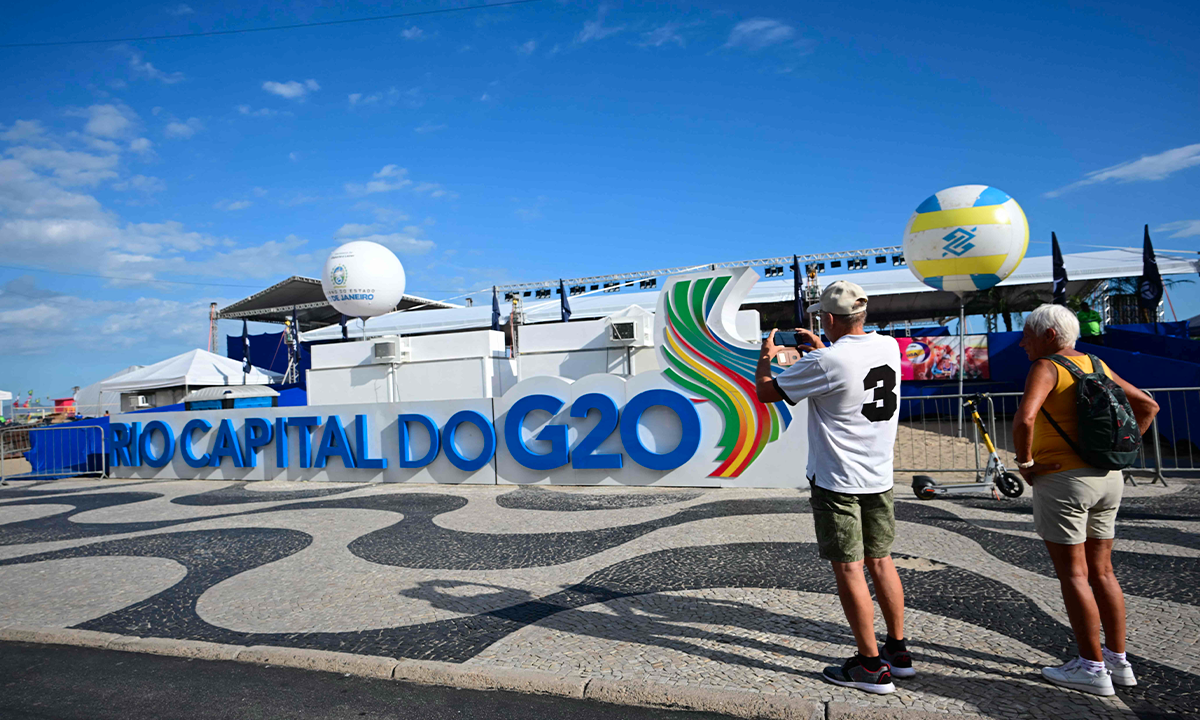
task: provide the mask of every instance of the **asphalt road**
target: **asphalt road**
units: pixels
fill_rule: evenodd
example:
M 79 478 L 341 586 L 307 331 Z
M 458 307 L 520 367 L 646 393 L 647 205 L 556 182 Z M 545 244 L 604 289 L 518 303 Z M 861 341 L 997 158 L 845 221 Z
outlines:
M 7 720 L 126 720 L 151 719 L 192 720 L 317 718 L 333 720 L 418 719 L 527 720 L 545 718 L 559 720 L 724 720 L 728 716 L 625 707 L 563 698 L 455 689 L 240 663 L 192 660 L 82 648 L 0 642 L 0 718 Z

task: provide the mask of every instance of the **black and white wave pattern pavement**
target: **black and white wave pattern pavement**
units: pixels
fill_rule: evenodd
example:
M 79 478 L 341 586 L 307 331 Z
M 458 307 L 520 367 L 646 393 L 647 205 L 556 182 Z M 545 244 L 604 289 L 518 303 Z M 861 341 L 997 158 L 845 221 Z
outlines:
M 1171 489 L 1130 488 L 1123 505 L 1114 560 L 1129 606 L 1129 647 L 1141 685 L 1108 700 L 1053 688 L 1040 679 L 1038 670 L 1075 654 L 1059 591 L 1043 545 L 1033 532 L 1028 500 L 907 501 L 898 487 L 896 556 L 908 598 L 908 631 L 922 671 L 891 697 L 868 697 L 822 684 L 819 669 L 853 652 L 828 565 L 817 557 L 806 491 L 787 490 L 571 489 L 267 483 L 64 481 L 0 488 L 0 624 L 60 627 L 241 645 L 279 645 L 385 656 L 752 690 L 937 712 L 978 712 L 997 717 L 1057 717 L 1082 711 L 1096 717 L 1200 717 L 1200 485 L 1176 483 Z

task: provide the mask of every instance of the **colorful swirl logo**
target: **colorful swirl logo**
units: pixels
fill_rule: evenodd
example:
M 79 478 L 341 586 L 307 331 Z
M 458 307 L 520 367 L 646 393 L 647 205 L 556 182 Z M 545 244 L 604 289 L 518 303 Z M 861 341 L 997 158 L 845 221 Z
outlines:
M 664 362 L 664 375 L 680 387 L 713 403 L 723 417 L 724 425 L 718 445 L 722 450 L 717 459 L 720 464 L 709 477 L 736 478 L 753 463 L 769 443 L 778 439 L 790 424 L 792 416 L 784 401 L 767 405 L 757 399 L 754 378 L 759 352 L 758 346 L 729 340 L 730 333 L 717 330 L 736 310 L 737 304 L 757 279 L 754 274 L 743 271 L 702 277 L 682 278 L 664 287 L 659 303 L 658 323 L 665 320 L 658 351 Z M 724 305 L 733 305 L 728 314 Z M 731 292 L 721 298 L 727 287 Z M 772 368 L 777 375 L 783 369 Z

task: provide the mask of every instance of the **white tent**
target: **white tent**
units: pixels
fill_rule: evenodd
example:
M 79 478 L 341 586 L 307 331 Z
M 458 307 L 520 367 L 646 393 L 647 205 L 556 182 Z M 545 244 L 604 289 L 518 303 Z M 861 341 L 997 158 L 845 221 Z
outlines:
M 204 350 L 196 349 L 129 373 L 104 381 L 100 384 L 102 392 L 128 393 L 161 388 L 178 387 L 194 388 L 208 386 L 275 383 L 283 380 L 280 374 L 254 367 L 243 380 L 242 363 Z
M 123 369 L 99 381 L 80 389 L 74 395 L 77 412 L 86 417 L 101 416 L 107 411 L 114 414 L 120 412 L 120 393 L 112 391 L 103 391 L 101 387 L 104 382 L 127 375 L 144 367 L 140 365 L 134 365 Z
M 837 280 L 851 280 L 861 285 L 870 297 L 887 298 L 886 303 L 873 303 L 877 317 L 885 317 L 885 309 L 908 313 L 923 318 L 958 315 L 958 300 L 955 295 L 930 288 L 917 280 L 906 267 L 890 268 L 878 271 L 822 273 L 820 280 L 822 287 Z M 491 323 L 491 303 L 485 306 L 392 313 L 370 319 L 366 325 L 366 336 L 419 334 L 488 328 Z M 1142 251 L 1140 247 L 1065 255 L 1064 261 L 1072 286 L 1067 289 L 1074 293 L 1081 282 L 1140 275 L 1142 270 Z M 573 320 L 608 317 L 633 305 L 654 313 L 658 298 L 658 291 L 623 292 L 580 295 L 570 298 Z M 1000 286 L 1043 285 L 1048 293 L 1052 282 L 1051 256 L 1027 257 Z M 762 280 L 753 287 L 744 301 L 746 305 L 791 301 L 794 293 L 792 278 L 780 280 Z M 554 299 L 525 301 L 525 323 L 556 322 L 560 317 L 560 300 Z M 1162 275 L 1200 272 L 1200 260 L 1173 256 L 1160 252 L 1157 259 Z M 340 339 L 342 331 L 337 324 L 302 334 L 303 341 Z M 361 337 L 361 330 L 353 327 L 349 334 L 352 340 Z M 502 321 L 507 319 L 509 305 L 501 303 Z

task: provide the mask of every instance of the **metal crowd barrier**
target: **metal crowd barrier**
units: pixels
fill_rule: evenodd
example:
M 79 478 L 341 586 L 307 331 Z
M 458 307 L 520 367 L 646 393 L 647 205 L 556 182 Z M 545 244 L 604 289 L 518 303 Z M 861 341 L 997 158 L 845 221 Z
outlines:
M 901 397 L 900 420 L 894 455 L 895 473 L 947 473 L 981 478 L 987 462 L 987 453 L 977 429 L 967 416 L 960 426 L 958 410 L 963 398 L 973 394 L 954 394 Z M 1136 478 L 1143 478 L 1166 485 L 1164 473 L 1192 473 L 1200 470 L 1200 387 L 1154 388 L 1144 390 L 1160 404 L 1160 411 L 1146 434 L 1138 461 L 1124 473 L 1127 481 L 1136 484 Z M 987 401 L 981 405 L 981 415 L 1001 459 L 1007 467 L 1015 469 L 1016 465 L 1012 435 L 1012 421 L 1023 393 L 989 393 Z
M 104 427 L 96 425 L 80 426 L 61 425 L 0 430 L 0 480 L 92 476 L 107 477 Z

